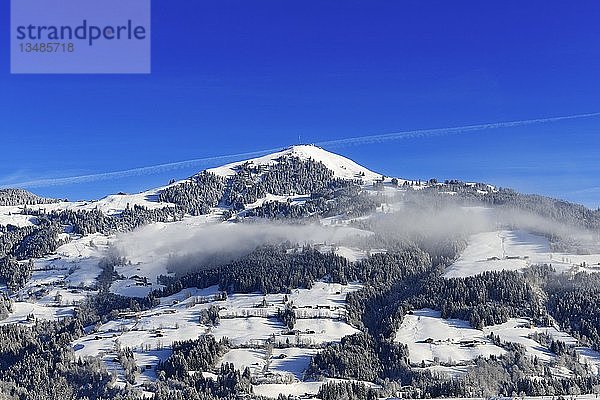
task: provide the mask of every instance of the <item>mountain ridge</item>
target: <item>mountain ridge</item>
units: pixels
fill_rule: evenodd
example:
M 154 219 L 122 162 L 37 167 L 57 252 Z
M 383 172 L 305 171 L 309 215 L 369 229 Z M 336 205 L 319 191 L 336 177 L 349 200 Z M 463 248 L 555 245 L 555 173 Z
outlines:
M 396 184 L 403 184 L 408 181 L 415 188 L 427 186 L 420 180 L 408 180 L 400 178 L 391 178 L 367 168 L 346 157 L 323 149 L 317 146 L 309 144 L 307 145 L 295 145 L 287 147 L 279 151 L 262 156 L 238 161 L 215 167 L 205 169 L 185 179 L 173 180 L 166 185 L 150 188 L 137 193 L 123 193 L 109 194 L 97 200 L 84 200 L 70 201 L 58 199 L 49 199 L 49 201 L 29 202 L 28 205 L 39 205 L 44 204 L 48 210 L 56 207 L 47 206 L 47 203 L 57 203 L 69 209 L 77 209 L 88 210 L 97 208 L 108 214 L 114 214 L 124 209 L 128 203 L 132 207 L 136 205 L 147 207 L 151 209 L 167 206 L 159 201 L 159 194 L 166 189 L 187 182 L 203 173 L 212 173 L 225 179 L 232 177 L 240 166 L 245 165 L 267 167 L 276 164 L 282 157 L 296 157 L 301 160 L 311 160 L 321 163 L 333 173 L 334 177 L 346 180 L 362 180 L 364 185 L 371 185 L 376 182 L 385 180 L 389 182 L 393 179 Z M 32 198 L 39 197 L 33 193 L 29 192 Z M 17 203 L 8 205 L 23 205 L 23 203 Z
M 363 187 L 371 187 L 377 185 L 390 185 L 413 189 L 436 188 L 442 193 L 454 194 L 466 188 L 472 188 L 477 194 L 485 195 L 498 190 L 495 186 L 487 184 L 470 182 L 466 183 L 456 180 L 440 182 L 434 179 L 427 181 L 402 179 L 396 177 L 392 178 L 371 170 L 346 157 L 323 149 L 314 145 L 293 145 L 276 152 L 259 157 L 234 162 L 216 167 L 208 168 L 182 180 L 172 180 L 169 184 L 148 189 L 137 193 L 129 194 L 125 193 L 109 194 L 98 200 L 78 201 L 72 201 L 44 198 L 22 189 L 3 189 L 2 193 L 9 193 L 18 192 L 26 201 L 4 202 L 0 207 L 13 207 L 10 212 L 19 212 L 15 207 L 24 206 L 42 208 L 47 211 L 58 210 L 88 211 L 97 209 L 108 215 L 116 215 L 122 212 L 128 207 L 141 206 L 151 210 L 174 206 L 174 203 L 161 201 L 161 196 L 166 190 L 192 181 L 203 174 L 212 174 L 226 180 L 232 178 L 241 167 L 261 167 L 267 169 L 278 163 L 284 158 L 297 158 L 302 161 L 311 160 L 322 164 L 333 173 L 333 177 L 345 180 L 362 181 Z M 522 196 L 532 196 L 558 204 L 565 204 L 578 207 L 582 207 L 593 213 L 600 213 L 579 204 L 536 194 Z M 273 196 L 273 192 L 260 198 L 284 201 L 294 196 Z
M 33 340 L 54 343 L 53 352 L 71 360 L 88 360 L 91 371 L 105 371 L 105 388 L 173 394 L 184 388 L 213 392 L 215 382 L 225 382 L 219 400 L 255 394 L 272 397 L 307 393 L 325 399 L 376 399 L 406 391 L 408 397 L 472 397 L 471 378 L 491 379 L 490 397 L 511 384 L 515 393 L 540 394 L 536 387 L 562 385 L 554 394 L 570 392 L 572 376 L 577 376 L 580 390 L 591 393 L 600 364 L 600 333 L 596 330 L 600 292 L 595 292 L 600 274 L 600 248 L 594 252 L 592 245 L 600 241 L 586 230 L 600 228 L 600 214 L 584 207 L 478 183 L 401 180 L 380 175 L 345 158 L 314 147 L 297 145 L 273 154 L 202 171 L 186 179 L 136 194 L 113 194 L 95 202 L 68 202 L 0 207 L 0 326 L 13 334 L 0 341 L 0 348 L 13 349 L 12 336 L 42 359 L 46 358 L 45 346 L 29 346 L 23 331 Z M 382 390 L 367 397 L 343 396 L 340 389 L 357 381 Z M 0 359 L 43 376 L 55 376 L 28 361 L 29 357 Z M 568 350 L 548 335 L 580 345 Z M 62 339 L 56 343 L 45 327 L 54 327 Z M 550 371 L 569 356 L 566 370 Z M 26 200 L 37 199 L 22 192 L 13 192 Z M 507 371 L 501 378 L 486 371 Z M 365 392 L 359 385 L 349 392 Z M 67 376 L 74 388 L 82 386 Z

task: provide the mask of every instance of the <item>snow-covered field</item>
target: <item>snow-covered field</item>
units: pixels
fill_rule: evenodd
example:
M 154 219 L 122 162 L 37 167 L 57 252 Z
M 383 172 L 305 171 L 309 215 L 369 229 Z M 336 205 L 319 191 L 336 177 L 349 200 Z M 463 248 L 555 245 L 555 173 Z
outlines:
M 295 396 L 305 396 L 317 394 L 320 388 L 325 382 L 294 382 L 292 383 L 280 383 L 255 385 L 253 388 L 253 392 L 258 395 L 273 398 L 277 398 L 279 394 L 283 393 Z
M 37 218 L 29 215 L 25 215 L 21 214 L 22 207 L 12 206 L 0 206 L 0 225 L 6 226 L 7 225 L 11 225 L 19 227 L 34 226 Z
M 101 271 L 98 264 L 109 244 L 109 239 L 99 233 L 81 238 L 75 238 L 57 249 L 56 254 L 35 260 L 31 277 L 27 284 L 13 296 L 13 311 L 8 318 L 0 322 L 2 324 L 18 323 L 29 324 L 34 321 L 26 318 L 32 314 L 34 319 L 45 320 L 57 319 L 72 315 L 76 304 L 96 292 L 97 278 Z
M 558 340 L 570 345 L 574 345 L 579 356 L 581 364 L 588 364 L 594 373 L 599 373 L 600 369 L 600 353 L 586 347 L 578 345 L 578 341 L 566 332 L 561 331 L 554 327 L 539 327 L 533 326 L 527 319 L 511 319 L 503 324 L 485 327 L 483 332 L 486 336 L 492 333 L 497 336 L 503 341 L 522 344 L 526 349 L 527 354 L 538 357 L 539 361 L 550 362 L 555 361 L 556 355 L 551 352 L 530 337 L 534 333 L 543 333 L 547 334 L 555 340 Z
M 497 231 L 487 232 L 475 234 L 470 237 L 468 246 L 458 260 L 448 268 L 445 274 L 446 278 L 472 276 L 486 271 L 499 270 L 520 270 L 532 264 L 539 264 L 544 263 L 551 264 L 558 271 L 567 271 L 573 268 L 595 272 L 600 271 L 600 254 L 590 255 L 575 255 L 551 252 L 547 238 L 521 230 L 501 230 Z M 588 267 L 579 267 L 584 261 Z
M 5 319 L 0 322 L 2 325 L 19 323 L 24 324 L 33 324 L 35 319 L 42 320 L 54 320 L 65 317 L 72 316 L 74 307 L 70 306 L 63 307 L 53 306 L 48 304 L 44 304 L 40 302 L 30 302 L 22 301 L 13 303 L 13 312 Z M 33 315 L 34 320 L 29 320 L 27 319 L 29 315 Z
M 358 249 L 340 246 L 335 249 L 335 254 L 342 257 L 346 258 L 348 261 L 353 262 L 359 261 L 364 259 L 368 257 L 367 251 Z
M 468 321 L 453 319 L 444 319 L 440 318 L 440 312 L 428 309 L 416 310 L 412 315 L 406 315 L 396 335 L 396 340 L 409 346 L 409 358 L 412 364 L 418 365 L 422 363 L 428 365 L 441 363 L 447 365 L 461 364 L 474 359 L 480 356 L 487 357 L 491 355 L 502 355 L 505 351 L 491 343 L 481 331 L 470 327 Z
M 107 215 L 119 214 L 128 207 L 141 206 L 151 209 L 169 207 L 173 207 L 173 204 L 158 201 L 158 194 L 162 187 L 143 192 L 134 194 L 119 194 L 109 195 L 101 199 L 94 201 L 61 201 L 54 203 L 34 205 L 26 206 L 30 209 L 48 212 L 65 210 L 76 211 L 88 211 L 96 209 Z M 29 220 L 34 217 L 21 214 L 23 206 L 0 206 L 0 225 L 11 224 L 17 226 L 23 226 L 32 225 Z
M 405 317 L 396 335 L 396 340 L 408 346 L 410 362 L 415 365 L 424 365 L 428 369 L 452 375 L 460 374 L 467 371 L 463 367 L 470 365 L 470 361 L 480 356 L 485 357 L 504 354 L 505 350 L 493 344 L 488 338 L 491 332 L 503 342 L 519 343 L 525 347 L 527 355 L 554 366 L 557 361 L 557 356 L 532 338 L 533 333 L 545 333 L 554 339 L 576 346 L 576 350 L 579 355 L 579 362 L 584 365 L 588 364 L 592 372 L 596 373 L 600 371 L 600 354 L 587 347 L 579 346 L 576 339 L 564 332 L 560 331 L 553 327 L 535 327 L 527 319 L 511 319 L 503 324 L 485 327 L 482 331 L 472 328 L 467 321 L 455 319 L 442 319 L 439 312 L 428 309 L 421 309 Z M 556 365 L 554 369 L 558 374 L 569 376 L 569 371 Z
M 275 348 L 270 359 L 270 372 L 282 378 L 286 377 L 291 382 L 300 379 L 312 356 L 322 344 L 339 340 L 344 336 L 358 331 L 343 321 L 345 310 L 344 300 L 347 293 L 360 289 L 360 284 L 344 285 L 318 282 L 310 289 L 296 289 L 286 296 L 293 303 L 298 317 L 293 333 L 289 331 L 276 316 L 278 310 L 284 307 L 284 295 L 238 294 L 231 295 L 225 300 L 214 301 L 214 296 L 220 293 L 217 287 L 202 289 L 185 289 L 176 294 L 160 299 L 160 305 L 148 311 L 124 315 L 119 319 L 102 325 L 92 332 L 76 341 L 73 345 L 76 355 L 83 357 L 102 354 L 102 358 L 109 361 L 115 358 L 116 346 L 133 348 L 136 363 L 146 369 L 139 377 L 138 383 L 154 378 L 156 365 L 170 354 L 169 349 L 174 341 L 193 339 L 205 334 L 212 334 L 217 339 L 227 337 L 235 347 L 225 355 L 221 362 L 231 362 L 239 368 L 249 367 L 254 374 L 263 374 L 265 362 L 265 343 L 273 339 L 275 343 L 290 346 L 282 349 Z M 215 326 L 203 325 L 200 321 L 200 312 L 214 304 L 220 308 L 220 322 Z M 119 366 L 107 362 L 107 367 L 113 369 L 117 375 L 122 374 Z
M 253 388 L 253 392 L 258 395 L 273 398 L 277 398 L 282 393 L 288 395 L 297 396 L 301 398 L 313 398 L 317 400 L 319 399 L 315 397 L 322 385 L 328 382 L 341 382 L 341 379 L 336 379 L 328 378 L 324 380 L 316 382 L 312 381 L 305 381 L 289 383 L 277 383 L 254 385 Z M 380 387 L 370 382 L 358 381 L 353 380 L 351 381 L 362 383 L 367 387 L 380 388 Z

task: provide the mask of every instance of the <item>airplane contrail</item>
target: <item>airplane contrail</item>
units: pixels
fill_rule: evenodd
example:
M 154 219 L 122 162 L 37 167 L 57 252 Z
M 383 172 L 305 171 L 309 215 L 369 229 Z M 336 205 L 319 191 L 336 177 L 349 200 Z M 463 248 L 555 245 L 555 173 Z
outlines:
M 4 184 L 0 185 L 0 188 L 34 188 L 66 185 L 71 184 L 87 183 L 91 182 L 139 176 L 151 175 L 189 167 L 189 168 L 212 164 L 216 162 L 231 162 L 248 157 L 256 157 L 277 151 L 281 151 L 281 147 L 263 150 L 226 155 L 216 156 L 155 165 L 118 171 L 68 177 L 58 178 L 52 178 L 33 180 L 18 183 Z
M 519 127 L 537 124 L 541 124 L 566 120 L 586 118 L 600 116 L 600 111 L 594 113 L 578 114 L 572 115 L 514 121 L 489 123 L 483 124 L 444 128 L 424 129 L 384 134 L 363 136 L 326 141 L 320 142 L 315 144 L 323 147 L 328 146 L 342 146 L 375 143 L 393 140 L 453 135 L 477 131 L 513 127 Z
M 278 151 L 283 148 L 275 148 L 242 153 L 201 158 L 170 163 L 161 164 L 118 171 L 59 178 L 53 178 L 33 180 L 16 183 L 0 185 L 0 188 L 35 188 L 84 183 L 138 176 L 150 175 L 179 169 L 213 165 L 218 162 L 231 162 L 250 157 L 255 157 Z M 503 128 L 518 127 L 569 120 L 596 117 L 600 116 L 600 112 L 577 114 L 544 118 L 470 125 L 453 127 L 413 130 L 375 135 L 370 135 L 317 142 L 313 144 L 322 147 L 340 147 L 416 138 L 420 138 L 452 135 Z

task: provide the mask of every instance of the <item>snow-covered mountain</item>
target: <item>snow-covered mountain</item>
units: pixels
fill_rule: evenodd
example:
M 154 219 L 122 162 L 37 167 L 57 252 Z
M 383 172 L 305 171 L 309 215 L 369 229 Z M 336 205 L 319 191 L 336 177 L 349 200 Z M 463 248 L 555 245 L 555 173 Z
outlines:
M 248 164 L 256 166 L 268 166 L 278 162 L 281 157 L 297 157 L 302 160 L 311 160 L 323 163 L 326 167 L 332 171 L 337 178 L 353 180 L 354 179 L 361 179 L 368 183 L 381 179 L 382 175 L 372 171 L 343 156 L 328 151 L 313 145 L 295 145 L 278 152 L 274 153 L 265 156 L 228 164 L 217 168 L 212 168 L 208 170 L 220 176 L 227 177 L 235 174 L 236 169 L 243 164 Z
M 268 168 L 279 162 L 282 158 L 291 157 L 303 160 L 310 160 L 321 163 L 327 168 L 333 172 L 334 177 L 349 180 L 360 180 L 366 185 L 370 185 L 374 182 L 382 180 L 383 175 L 372 171 L 343 156 L 328 151 L 313 145 L 296 145 L 265 156 L 236 162 L 205 170 L 226 179 L 231 178 L 242 165 Z M 151 209 L 169 207 L 173 205 L 159 200 L 159 195 L 162 190 L 188 181 L 188 179 L 183 179 L 167 185 L 132 194 L 111 194 L 101 199 L 92 201 L 61 201 L 54 203 L 38 205 L 46 211 L 59 210 L 69 210 L 73 211 L 97 209 L 108 215 L 114 215 L 123 211 L 127 206 L 132 207 L 136 205 Z M 0 220 L 6 223 L 23 224 L 20 217 L 9 218 L 9 214 L 14 215 L 19 213 L 19 206 L 0 206 Z M 405 180 L 399 179 L 400 184 Z
M 36 371 L 36 376 L 52 375 L 28 360 L 46 359 L 49 351 L 61 355 L 61 367 L 72 388 L 85 387 L 76 376 L 93 376 L 104 398 L 150 398 L 160 392 L 164 398 L 222 399 L 289 396 L 293 398 L 364 399 L 429 396 L 458 397 L 500 393 L 497 388 L 514 387 L 510 393 L 565 394 L 575 390 L 591 392 L 600 379 L 599 291 L 600 259 L 596 234 L 600 229 L 600 213 L 577 205 L 479 183 L 424 181 L 385 177 L 341 156 L 312 145 L 294 146 L 272 154 L 201 171 L 190 177 L 136 194 L 113 194 L 97 201 L 75 202 L 46 200 L 23 191 L 0 191 L 0 329 L 0 349 L 10 349 L 1 362 Z M 193 391 L 219 393 L 216 397 L 185 397 Z M 59 344 L 46 334 L 56 329 Z M 20 351 L 33 356 L 14 357 Z M 491 380 L 485 392 L 477 391 Z

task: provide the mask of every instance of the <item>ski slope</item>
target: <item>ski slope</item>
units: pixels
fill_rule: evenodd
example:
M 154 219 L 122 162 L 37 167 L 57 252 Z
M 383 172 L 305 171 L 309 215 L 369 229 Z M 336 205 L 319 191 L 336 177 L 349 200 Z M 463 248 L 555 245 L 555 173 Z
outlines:
M 572 269 L 585 270 L 589 272 L 600 272 L 600 254 L 584 255 L 578 255 L 552 252 L 547 238 L 522 230 L 499 230 L 495 231 L 478 233 L 471 236 L 467 247 L 456 262 L 449 266 L 445 273 L 446 278 L 473 276 L 486 271 L 503 270 L 520 270 L 532 264 L 551 264 L 559 272 L 567 271 Z M 579 266 L 585 262 L 587 267 Z

